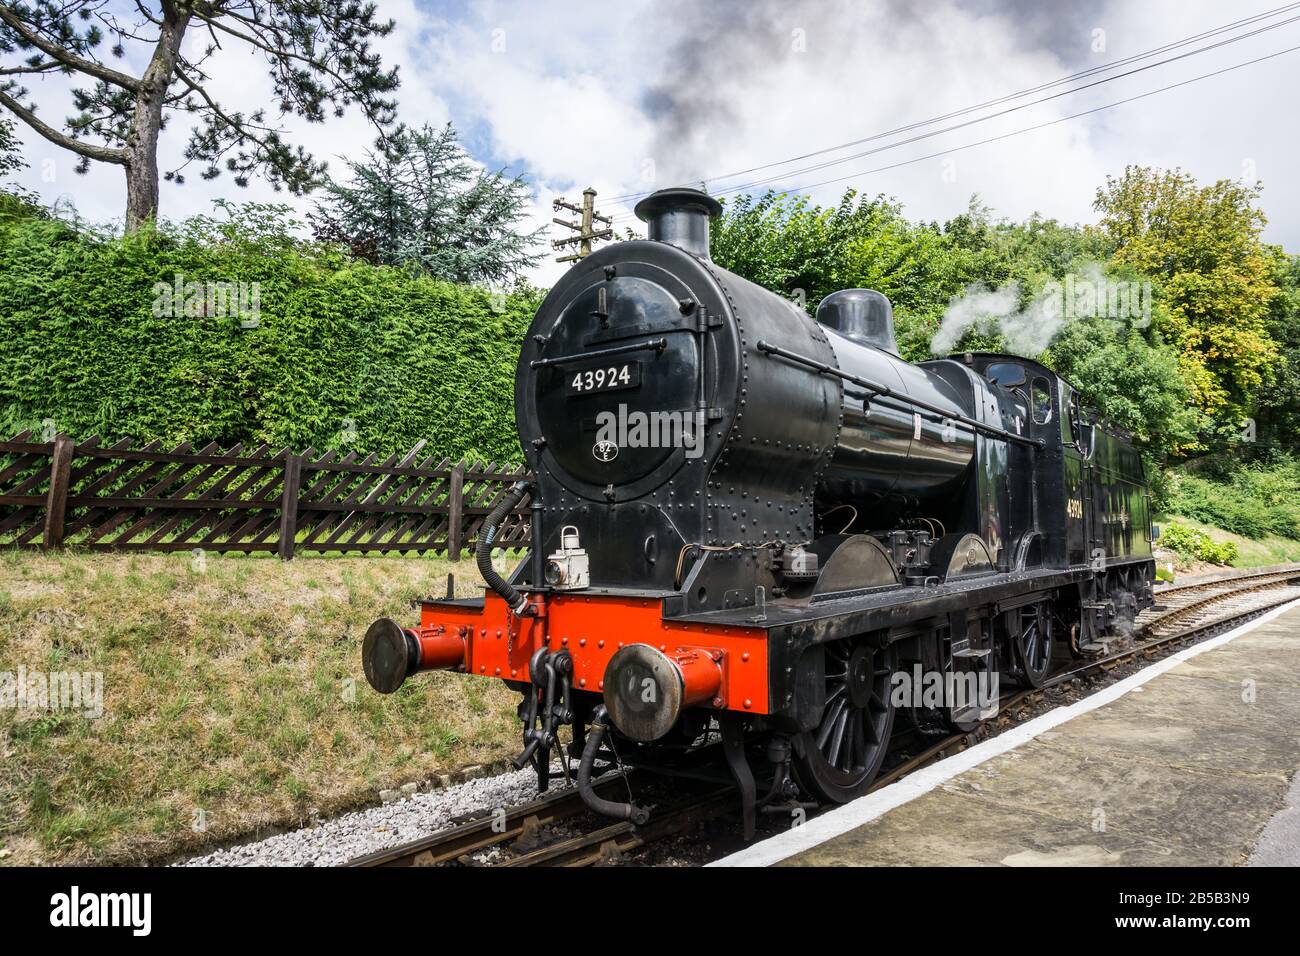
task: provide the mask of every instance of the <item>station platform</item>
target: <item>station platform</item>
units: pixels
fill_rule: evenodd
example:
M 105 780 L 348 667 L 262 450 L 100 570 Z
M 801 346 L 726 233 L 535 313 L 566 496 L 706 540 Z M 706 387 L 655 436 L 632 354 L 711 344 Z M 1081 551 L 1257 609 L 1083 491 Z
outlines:
M 1158 662 L 1074 704 L 1051 711 L 864 797 L 713 864 L 724 866 L 922 866 L 983 865 L 1183 866 L 1300 865 L 1300 608 L 1293 604 Z

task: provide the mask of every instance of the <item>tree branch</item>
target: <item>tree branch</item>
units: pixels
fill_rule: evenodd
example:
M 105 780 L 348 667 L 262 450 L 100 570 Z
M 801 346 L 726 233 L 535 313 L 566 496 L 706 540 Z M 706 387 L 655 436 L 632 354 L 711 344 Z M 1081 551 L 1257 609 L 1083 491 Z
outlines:
M 131 91 L 138 92 L 141 85 L 137 78 L 114 70 L 92 60 L 78 56 L 41 36 L 29 28 L 8 4 L 0 4 L 0 19 L 26 42 L 69 67 Z
M 12 67 L 0 68 L 0 75 L 8 75 L 42 73 L 55 68 L 59 68 L 63 65 L 58 60 L 46 60 L 33 65 L 26 65 L 18 67 Z
M 174 73 L 190 91 L 197 94 L 207 105 L 209 109 L 231 129 L 238 136 L 243 136 L 265 149 L 269 148 L 269 144 L 264 140 L 252 134 L 249 130 L 258 129 L 268 133 L 274 131 L 266 127 L 246 122 L 238 122 L 227 114 L 217 102 L 209 95 L 204 87 L 194 81 L 182 71 L 179 62 L 174 69 Z
M 50 126 L 37 118 L 35 114 L 5 92 L 0 91 L 0 104 L 6 107 L 46 139 L 62 147 L 94 160 L 122 165 L 128 165 L 130 155 L 127 150 L 96 146 L 71 137 Z
M 160 26 L 162 21 L 153 15 L 153 14 L 144 4 L 141 0 L 135 0 L 135 5 L 139 13 L 148 21 Z
M 347 80 L 344 76 L 322 61 L 294 52 L 286 47 L 276 48 L 262 41 L 257 37 L 229 27 L 202 10 L 195 9 L 194 15 L 208 24 L 210 28 L 218 29 L 251 45 L 281 60 L 296 60 L 307 64 L 333 79 L 349 94 L 355 99 L 363 112 L 373 119 L 363 97 Z M 235 16 L 231 11 L 221 11 L 218 16 Z M 272 24 L 266 25 L 266 29 L 278 29 Z

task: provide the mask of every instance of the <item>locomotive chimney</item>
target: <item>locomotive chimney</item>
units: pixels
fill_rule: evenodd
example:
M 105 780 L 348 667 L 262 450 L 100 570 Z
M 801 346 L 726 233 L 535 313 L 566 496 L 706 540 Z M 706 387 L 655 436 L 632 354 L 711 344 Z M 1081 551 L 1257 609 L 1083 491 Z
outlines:
M 699 190 L 683 187 L 660 189 L 637 203 L 634 209 L 636 216 L 648 225 L 648 239 L 674 245 L 700 258 L 709 259 L 709 219 L 721 215 L 722 207 L 718 201 Z

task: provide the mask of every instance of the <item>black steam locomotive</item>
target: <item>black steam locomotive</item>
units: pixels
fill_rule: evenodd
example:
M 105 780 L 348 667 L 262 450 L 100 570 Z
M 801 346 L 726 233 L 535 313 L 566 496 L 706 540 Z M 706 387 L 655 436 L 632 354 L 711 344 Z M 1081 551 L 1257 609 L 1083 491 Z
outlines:
M 889 300 L 875 291 L 851 289 L 828 295 L 813 320 L 791 302 L 715 265 L 709 259 L 708 220 L 721 211 L 715 200 L 693 189 L 660 190 L 636 206 L 650 239 L 616 243 L 578 262 L 543 301 L 523 345 L 516 378 L 517 426 L 534 480 L 517 484 L 486 520 L 477 549 L 488 592 L 483 600 L 428 600 L 417 627 L 378 620 L 367 634 L 362 658 L 372 686 L 389 693 L 414 671 L 444 667 L 506 680 L 523 692 L 524 752 L 545 787 L 559 727 L 571 725 L 580 786 L 593 808 L 638 821 L 644 809 L 603 799 L 590 786 L 595 763 L 616 754 L 622 763 L 684 773 L 699 754 L 721 751 L 743 797 L 748 825 L 761 804 L 800 797 L 841 803 L 865 792 L 881 766 L 897 714 L 922 734 L 971 727 L 996 710 L 996 697 L 901 694 L 899 675 L 940 675 L 943 689 L 1006 677 L 1027 685 L 1041 684 L 1058 655 L 1103 650 L 1152 599 L 1151 506 L 1139 457 L 1125 438 L 1085 411 L 1074 388 L 1039 363 L 1014 356 L 971 353 L 912 365 L 898 357 Z M 531 500 L 531 550 L 507 581 L 493 571 L 489 558 L 499 528 Z M 757 797 L 755 763 L 766 795 Z

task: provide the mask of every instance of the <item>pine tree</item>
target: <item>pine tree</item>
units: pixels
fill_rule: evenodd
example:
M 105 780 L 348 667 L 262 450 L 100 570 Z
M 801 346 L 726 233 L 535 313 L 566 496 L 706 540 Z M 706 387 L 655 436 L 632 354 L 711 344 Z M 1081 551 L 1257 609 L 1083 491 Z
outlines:
M 472 163 L 458 142 L 450 123 L 440 130 L 427 125 L 419 129 L 400 128 L 378 143 L 364 161 L 348 161 L 350 181 L 328 184 L 316 211 L 310 216 L 319 239 L 347 244 L 355 255 L 373 263 L 408 267 L 447 280 L 463 282 L 492 282 L 515 278 L 541 258 L 542 253 L 533 251 L 542 230 L 521 232 L 530 191 L 522 179 L 485 171 Z
M 35 0 L 0 4 L 0 104 L 45 138 L 77 154 L 81 173 L 94 161 L 123 166 L 127 183 L 126 228 L 132 232 L 157 214 L 159 198 L 158 142 L 169 117 L 189 113 L 194 122 L 185 151 L 186 163 L 164 174 L 167 181 L 184 182 L 184 165 L 203 163 L 202 177 L 211 180 L 227 170 L 241 186 L 255 173 L 263 175 L 277 188 L 301 195 L 323 181 L 326 168 L 302 148 L 287 143 L 280 123 L 268 117 L 270 111 L 320 122 L 354 104 L 382 130 L 394 124 L 392 93 L 398 86 L 397 69 L 385 70 L 369 42 L 392 31 L 393 21 L 378 21 L 374 3 L 345 0 L 165 0 L 155 3 L 135 0 L 135 15 L 124 21 L 105 0 Z M 220 101 L 204 63 L 226 46 L 264 61 L 274 85 L 274 106 L 244 112 Z M 30 79 L 74 78 L 90 84 L 70 89 L 76 113 L 60 129 L 38 117 L 29 90 L 19 84 Z M 125 58 L 128 44 L 149 49 L 148 64 L 139 77 L 107 64 Z M 189 31 L 201 31 L 210 39 L 199 55 L 186 57 L 182 44 Z
M 22 168 L 27 165 L 21 154 L 20 144 L 15 135 L 13 122 L 0 115 L 0 176 L 6 175 L 14 170 Z

